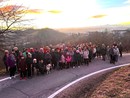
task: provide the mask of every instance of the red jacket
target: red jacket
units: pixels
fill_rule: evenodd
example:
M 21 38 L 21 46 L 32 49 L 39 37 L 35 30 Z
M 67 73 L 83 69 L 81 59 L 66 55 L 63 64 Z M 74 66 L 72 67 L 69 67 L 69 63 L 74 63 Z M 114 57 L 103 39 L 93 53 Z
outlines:
M 20 71 L 26 71 L 27 69 L 26 60 L 24 59 L 20 59 L 19 62 L 19 66 L 18 67 Z

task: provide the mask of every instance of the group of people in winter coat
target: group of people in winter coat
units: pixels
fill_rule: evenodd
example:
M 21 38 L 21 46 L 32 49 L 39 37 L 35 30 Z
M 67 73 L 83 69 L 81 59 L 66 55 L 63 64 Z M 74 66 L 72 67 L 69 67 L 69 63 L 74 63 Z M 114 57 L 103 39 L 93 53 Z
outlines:
M 81 44 L 80 44 L 73 46 L 62 44 L 55 46 L 47 46 L 43 48 L 38 49 L 36 48 L 25 48 L 21 51 L 17 48 L 19 47 L 14 47 L 10 53 L 8 50 L 5 50 L 5 54 L 3 58 L 4 63 L 6 67 L 6 71 L 8 71 L 9 68 L 10 76 L 11 78 L 15 78 L 15 74 L 16 72 L 20 74 L 20 79 L 25 79 L 30 78 L 35 75 L 37 74 L 37 75 L 41 73 L 42 74 L 48 74 L 50 73 L 52 69 L 56 69 L 56 70 L 72 68 L 79 67 L 82 65 L 86 65 L 88 66 L 89 64 L 95 57 L 100 58 L 105 61 L 106 59 L 106 58 L 110 60 L 110 63 L 116 64 L 114 63 L 118 61 L 118 59 L 119 53 L 122 58 L 122 45 L 113 44 L 112 47 L 108 46 L 107 47 L 104 43 L 100 46 L 93 45 L 92 43 L 83 43 Z

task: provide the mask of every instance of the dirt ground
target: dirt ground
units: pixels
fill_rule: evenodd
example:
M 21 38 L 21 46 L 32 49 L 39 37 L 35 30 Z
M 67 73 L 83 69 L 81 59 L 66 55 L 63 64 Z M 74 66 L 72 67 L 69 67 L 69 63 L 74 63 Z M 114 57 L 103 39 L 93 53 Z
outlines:
M 108 71 L 104 73 L 101 73 L 97 75 L 95 75 L 89 78 L 83 80 L 71 86 L 63 91 L 54 98 L 130 98 L 130 66 L 128 66 L 126 67 L 119 68 L 117 69 L 112 71 Z
M 91 98 L 130 98 L 130 66 L 126 66 L 128 67 L 123 67 L 116 71 L 112 74 L 104 81 L 102 82 L 104 83 L 100 84 L 100 86 L 98 86 L 90 97 Z M 87 98 L 89 97 L 85 97 L 83 98 Z

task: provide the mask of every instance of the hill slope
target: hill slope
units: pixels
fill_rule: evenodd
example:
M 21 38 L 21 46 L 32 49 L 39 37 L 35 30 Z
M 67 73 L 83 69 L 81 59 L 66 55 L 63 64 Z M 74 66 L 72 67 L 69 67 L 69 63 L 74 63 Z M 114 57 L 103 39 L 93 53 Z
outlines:
M 18 46 L 29 46 L 27 45 L 32 46 L 37 46 L 44 45 L 53 44 L 61 42 L 65 41 L 64 40 L 67 36 L 67 34 L 51 29 L 47 28 L 45 29 L 31 29 L 23 30 L 15 31 L 15 33 L 11 33 L 7 35 L 9 35 L 9 38 L 6 39 L 5 44 L 6 46 L 10 46 L 10 47 L 15 45 Z

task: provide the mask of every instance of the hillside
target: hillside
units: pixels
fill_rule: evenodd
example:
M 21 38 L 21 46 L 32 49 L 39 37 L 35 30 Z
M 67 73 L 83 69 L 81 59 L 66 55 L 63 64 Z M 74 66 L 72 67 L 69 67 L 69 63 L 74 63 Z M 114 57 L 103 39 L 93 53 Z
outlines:
M 99 85 L 90 97 L 87 96 L 82 98 L 130 98 L 130 66 L 126 66 L 128 67 L 123 67 L 116 71 L 111 75 L 104 81 L 103 82 L 100 86 Z
M 86 78 L 76 83 L 75 83 L 64 90 L 54 97 L 57 98 L 130 98 L 130 66 L 124 66 L 126 67 L 122 67 L 117 69 L 107 71 L 97 74 L 96 74 L 91 77 Z
M 14 33 L 10 33 L 8 34 L 8 38 L 6 38 L 6 42 L 5 40 L 4 45 L 8 46 L 10 48 L 9 46 L 15 46 L 13 45 L 20 46 L 33 46 L 37 45 L 35 46 L 43 45 L 47 45 L 52 43 L 53 44 L 61 42 L 65 41 L 64 40 L 67 36 L 67 34 L 51 29 L 47 28 L 45 29 L 32 29 L 22 30 L 14 31 Z

